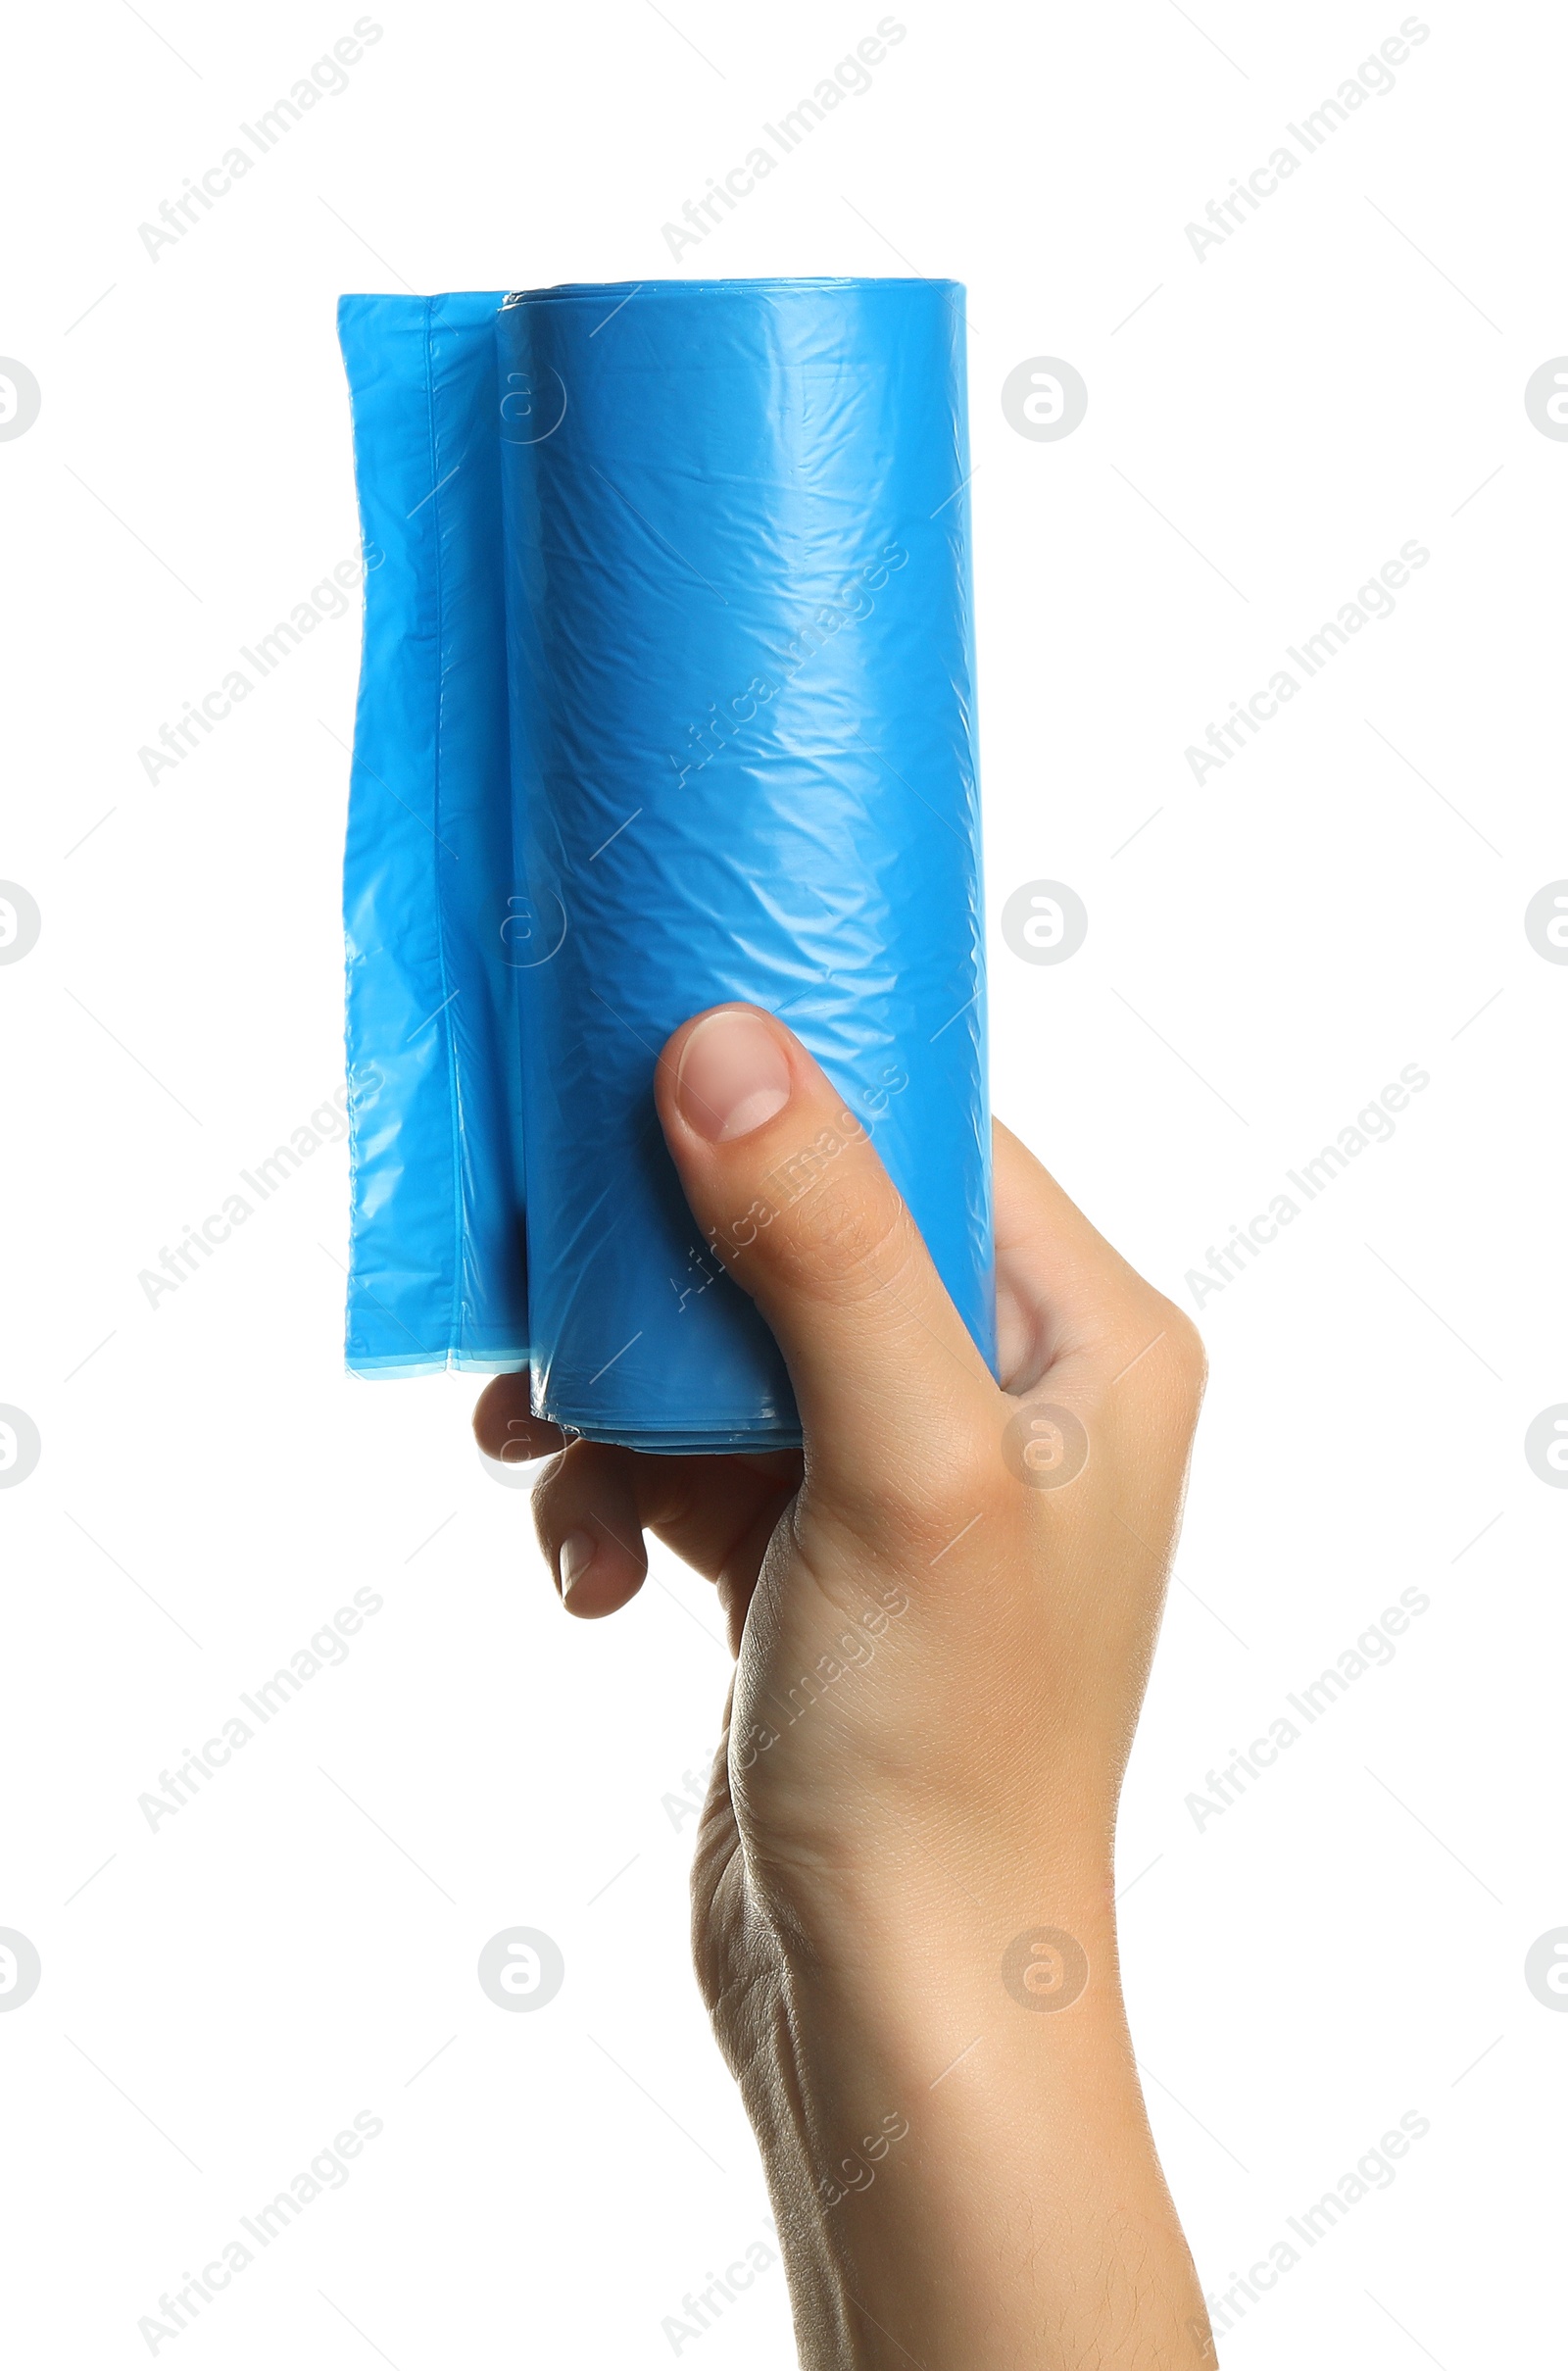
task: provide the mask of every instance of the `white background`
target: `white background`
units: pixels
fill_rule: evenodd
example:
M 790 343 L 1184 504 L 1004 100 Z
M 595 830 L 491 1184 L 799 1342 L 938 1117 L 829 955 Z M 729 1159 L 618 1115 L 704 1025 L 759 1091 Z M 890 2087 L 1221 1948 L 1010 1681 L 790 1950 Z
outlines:
M 17 21 L 3 148 L 14 256 L 0 342 L 42 385 L 37 424 L 0 449 L 10 694 L 0 871 L 38 901 L 40 942 L 0 975 L 8 1128 L 1 1395 L 41 1428 L 38 1469 L 0 1498 L 1 1921 L 37 1945 L 43 1983 L 1 2026 L 9 2360 L 108 2369 L 148 2359 L 136 2324 L 363 2109 L 383 2134 L 160 2358 L 227 2366 L 666 2363 L 682 2297 L 769 2234 L 756 2154 L 686 1967 L 682 1773 L 706 1766 L 726 1668 L 706 1590 L 665 1557 L 634 1607 L 602 1628 L 563 1620 L 518 1492 L 486 1476 L 466 1429 L 471 1383 L 351 1383 L 340 1361 L 346 1156 L 328 1148 L 156 1309 L 136 1280 L 341 1078 L 339 870 L 358 618 L 325 622 L 196 753 L 150 784 L 136 753 L 358 546 L 335 295 L 591 278 L 915 271 L 968 282 L 990 914 L 1029 879 L 1071 883 L 1091 925 L 1069 963 L 1026 965 L 993 933 L 995 1102 L 1110 1235 L 1178 1300 L 1205 1257 L 1408 1063 L 1431 1085 L 1201 1315 L 1214 1366 L 1179 1569 L 1122 1822 L 1126 1975 L 1159 2145 L 1207 2287 L 1225 2288 L 1410 2109 L 1432 2130 L 1222 2345 L 1235 2364 L 1468 2367 L 1559 2358 L 1562 2066 L 1568 2024 L 1526 1990 L 1526 1949 L 1568 1918 L 1560 1781 L 1564 1497 L 1526 1464 L 1525 1426 L 1568 1394 L 1560 1258 L 1562 1006 L 1568 975 L 1526 942 L 1525 904 L 1567 869 L 1560 728 L 1566 448 L 1530 423 L 1524 382 L 1565 348 L 1560 151 L 1565 28 L 1545 6 L 1424 10 L 1431 38 L 1201 262 L 1184 231 L 1396 31 L 1400 0 L 1282 10 L 909 5 L 906 40 L 700 246 L 672 265 L 661 228 L 872 30 L 877 8 L 653 6 L 374 8 L 385 35 L 254 171 L 154 262 L 137 230 L 349 31 L 354 8 L 90 4 Z M 359 1638 L 187 1807 L 150 1832 L 136 1800 L 361 1587 L 385 1599 Z M 1197 783 L 1183 755 L 1410 538 L 1430 565 L 1228 765 Z M 1245 1798 L 1199 1829 L 1185 1799 L 1409 1587 L 1431 1607 Z M 567 1982 L 543 2013 L 504 2016 L 474 1980 L 483 1941 L 519 1923 L 560 1941 Z M 795 2361 L 777 2263 L 681 2356 L 767 2371 Z M 1091 391 L 1074 435 L 1033 443 L 1003 419 L 1002 380 L 1029 357 L 1068 358 Z

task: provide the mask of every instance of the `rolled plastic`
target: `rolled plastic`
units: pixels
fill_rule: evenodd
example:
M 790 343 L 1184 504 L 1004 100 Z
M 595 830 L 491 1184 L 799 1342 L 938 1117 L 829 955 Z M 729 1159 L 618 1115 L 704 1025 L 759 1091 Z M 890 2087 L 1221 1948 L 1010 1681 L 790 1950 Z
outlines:
M 801 1438 L 787 1373 L 772 1336 L 693 1221 L 662 1141 L 652 1093 L 662 1044 L 694 1012 L 739 999 L 775 1013 L 822 1063 L 844 1104 L 839 1127 L 784 1151 L 758 1201 L 719 1232 L 739 1247 L 825 1177 L 855 1133 L 871 1135 L 981 1353 L 994 1358 L 990 1158 L 961 289 L 951 281 L 819 279 L 571 286 L 486 299 L 366 300 L 346 327 L 364 518 L 389 556 L 370 575 L 349 842 L 351 1056 L 386 1074 L 357 1124 L 349 1364 L 361 1372 L 505 1361 L 527 1336 L 535 1411 L 588 1437 L 662 1452 L 780 1447 Z M 372 434 L 371 346 L 407 353 L 400 435 Z M 484 339 L 466 311 L 467 369 L 442 343 L 458 308 L 492 309 L 493 436 L 484 429 Z M 379 1045 L 429 993 L 434 1044 L 391 1066 Z M 371 1295 L 430 1348 L 368 1358 Z M 386 568 L 403 543 L 411 575 L 392 632 Z M 498 719 L 510 737 L 510 792 L 500 786 Z

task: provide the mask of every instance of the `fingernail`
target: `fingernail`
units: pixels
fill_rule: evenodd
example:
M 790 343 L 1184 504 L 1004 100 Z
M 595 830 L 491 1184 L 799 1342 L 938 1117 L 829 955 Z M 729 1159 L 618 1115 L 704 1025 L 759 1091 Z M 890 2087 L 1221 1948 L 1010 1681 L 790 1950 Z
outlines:
M 590 1566 L 596 1553 L 597 1544 L 591 1536 L 582 1532 L 572 1532 L 563 1540 L 559 1554 L 559 1568 L 564 1603 L 568 1602 L 574 1587 Z
M 711 1142 L 729 1141 L 755 1131 L 782 1110 L 790 1098 L 792 1082 L 788 1062 L 776 1035 L 757 1014 L 741 1010 L 725 1010 L 705 1017 L 685 1040 L 677 1077 L 677 1100 L 683 1117 L 696 1133 Z

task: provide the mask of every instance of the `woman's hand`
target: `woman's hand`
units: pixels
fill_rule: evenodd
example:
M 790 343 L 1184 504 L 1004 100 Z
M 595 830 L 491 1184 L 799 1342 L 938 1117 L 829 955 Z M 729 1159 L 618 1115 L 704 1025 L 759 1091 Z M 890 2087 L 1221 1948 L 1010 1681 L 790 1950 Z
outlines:
M 716 1585 L 738 1662 L 693 1871 L 696 1960 L 716 2030 L 757 2128 L 785 2244 L 804 2363 L 974 2371 L 1025 2365 L 1206 2365 L 1216 2359 L 1200 2297 L 1150 2139 L 1121 2010 L 1111 1902 L 1115 1806 L 1157 1630 L 1204 1366 L 1192 1323 L 1133 1272 L 1004 1128 L 995 1139 L 1000 1386 L 976 1351 L 868 1137 L 797 1039 L 752 1007 L 725 1007 L 688 1022 L 663 1049 L 655 1090 L 666 1140 L 699 1224 L 779 1339 L 803 1414 L 805 1456 L 656 1457 L 576 1441 L 554 1459 L 535 1497 L 539 1534 L 570 1612 L 612 1613 L 642 1583 L 648 1529 Z M 562 1435 L 529 1415 L 526 1377 L 492 1382 L 474 1416 L 486 1452 L 517 1460 L 561 1448 Z M 779 1208 L 767 1181 L 814 1148 L 808 1188 Z

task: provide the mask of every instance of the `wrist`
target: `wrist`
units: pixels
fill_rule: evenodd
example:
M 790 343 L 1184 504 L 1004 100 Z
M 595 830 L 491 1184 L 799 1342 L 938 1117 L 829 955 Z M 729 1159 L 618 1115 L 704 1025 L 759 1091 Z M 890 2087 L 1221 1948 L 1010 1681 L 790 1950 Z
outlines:
M 778 1954 L 748 2057 L 732 2051 L 772 2191 L 808 2371 L 921 2362 L 928 2371 L 1006 2371 L 1051 2361 L 1068 2329 L 1092 2360 L 1094 2345 L 1116 2360 L 1116 2330 L 1158 2326 L 1173 2367 L 1210 2363 L 1200 2297 L 1152 2149 L 1123 2014 L 1108 1883 L 1032 1894 L 1030 1924 L 1006 1928 L 1022 1910 L 893 1920 L 852 1959 L 797 1933 Z M 1064 2266 L 1082 2262 L 1086 2247 L 1103 2273 L 1092 2297 L 1063 2293 Z

